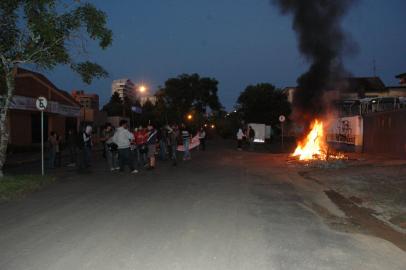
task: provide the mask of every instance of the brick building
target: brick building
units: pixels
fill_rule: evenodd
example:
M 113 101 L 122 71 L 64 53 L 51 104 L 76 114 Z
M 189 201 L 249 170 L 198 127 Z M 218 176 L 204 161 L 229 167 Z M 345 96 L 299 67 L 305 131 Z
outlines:
M 8 125 L 10 132 L 10 137 L 9 144 L 19 146 L 25 146 L 40 143 L 41 136 L 40 121 L 40 112 L 36 109 L 35 102 L 40 95 L 48 99 L 48 106 L 44 113 L 44 129 L 45 141 L 50 131 L 56 131 L 64 140 L 69 129 L 78 129 L 78 119 L 80 112 L 80 104 L 70 95 L 66 92 L 59 89 L 43 75 L 39 73 L 20 68 L 17 72 L 15 80 L 15 89 L 14 96 L 12 100 L 8 117 Z
M 99 110 L 99 97 L 97 94 L 91 93 L 86 93 L 82 90 L 73 90 L 71 93 L 72 97 L 80 104 L 82 108 Z

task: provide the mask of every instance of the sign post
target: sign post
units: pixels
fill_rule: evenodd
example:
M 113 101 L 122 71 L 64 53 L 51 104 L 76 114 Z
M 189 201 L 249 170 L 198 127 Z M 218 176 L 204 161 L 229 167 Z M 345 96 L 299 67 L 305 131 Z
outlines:
M 44 126 L 43 113 L 47 106 L 47 99 L 44 97 L 38 97 L 38 98 L 36 101 L 36 105 L 37 109 L 41 111 L 41 169 L 42 175 L 43 177 L 45 173 L 44 172 Z
M 281 144 L 283 150 L 284 144 L 284 123 L 286 119 L 287 118 L 283 115 L 281 115 L 279 116 L 279 120 L 281 123 Z

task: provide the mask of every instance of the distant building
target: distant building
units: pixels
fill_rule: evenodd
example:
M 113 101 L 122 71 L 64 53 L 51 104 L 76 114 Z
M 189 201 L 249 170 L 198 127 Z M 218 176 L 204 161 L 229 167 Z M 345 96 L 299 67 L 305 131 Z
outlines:
M 128 97 L 132 102 L 135 102 L 137 97 L 136 95 L 134 83 L 129 79 L 123 78 L 125 79 L 122 79 L 114 80 L 112 84 L 112 94 L 117 93 L 123 101 L 124 97 Z
M 147 101 L 148 101 L 154 105 L 156 104 L 157 100 L 156 96 L 144 96 L 140 98 L 140 101 L 142 107 Z
M 387 90 L 385 85 L 382 80 L 378 77 L 353 77 L 343 80 L 343 81 L 339 88 L 341 88 L 340 95 L 340 99 L 351 99 L 368 98 L 381 96 L 386 94 Z
M 72 97 L 81 105 L 81 107 L 88 109 L 99 109 L 99 97 L 97 94 L 91 93 L 86 93 L 82 90 L 73 90 L 71 93 Z
M 294 93 L 297 89 L 297 87 L 286 87 L 283 89 L 283 93 L 286 95 L 288 102 L 292 104 L 293 102 Z
M 82 90 L 73 90 L 71 93 L 72 97 L 81 105 L 79 118 L 81 125 L 89 124 L 93 126 L 94 130 L 98 133 L 102 126 L 106 123 L 107 119 L 107 114 L 99 110 L 99 95 L 92 93 L 86 93 Z

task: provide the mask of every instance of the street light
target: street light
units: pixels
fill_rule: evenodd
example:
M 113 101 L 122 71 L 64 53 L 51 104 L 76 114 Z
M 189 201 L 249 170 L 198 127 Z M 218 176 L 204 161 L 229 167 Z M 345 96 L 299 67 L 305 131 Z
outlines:
M 144 85 L 141 85 L 139 88 L 139 92 L 141 93 L 145 93 L 147 89 L 148 88 Z
M 188 114 L 187 117 L 188 120 L 192 120 L 193 118 L 192 114 Z

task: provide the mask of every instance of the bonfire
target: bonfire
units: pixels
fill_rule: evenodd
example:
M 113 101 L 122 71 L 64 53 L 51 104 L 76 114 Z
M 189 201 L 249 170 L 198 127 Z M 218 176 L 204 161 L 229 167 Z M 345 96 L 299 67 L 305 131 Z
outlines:
M 324 161 L 330 159 L 344 159 L 345 157 L 342 153 L 334 154 L 330 153 L 326 138 L 325 126 L 323 122 L 319 119 L 315 119 L 311 125 L 310 131 L 304 139 L 298 142 L 298 144 L 292 156 L 294 157 L 298 157 L 298 159 L 303 161 L 316 160 L 322 160 Z

